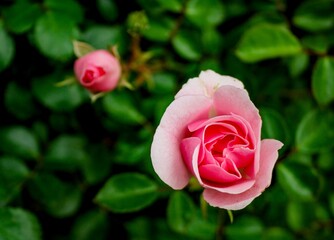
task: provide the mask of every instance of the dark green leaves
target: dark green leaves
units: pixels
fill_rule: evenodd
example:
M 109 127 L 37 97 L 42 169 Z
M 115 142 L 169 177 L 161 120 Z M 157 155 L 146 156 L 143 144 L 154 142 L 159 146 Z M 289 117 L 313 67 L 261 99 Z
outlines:
M 294 16 L 293 21 L 295 25 L 303 29 L 310 31 L 320 31 L 330 29 L 334 26 L 334 18 L 332 14 L 334 7 L 333 1 L 329 0 L 310 0 L 308 1 L 304 1 L 299 7 L 296 11 Z
M 26 159 L 37 158 L 39 154 L 39 148 L 37 140 L 32 131 L 24 127 L 20 126 L 11 126 L 0 130 L 0 148 L 3 152 Z
M 238 46 L 236 51 L 236 55 L 242 60 L 246 62 L 255 62 L 276 57 L 280 57 L 297 54 L 301 51 L 301 47 L 298 40 L 285 26 L 268 24 L 259 24 L 261 25 L 256 25 L 245 32 Z
M 12 39 L 8 34 L 3 27 L 3 26 L 0 22 L 0 71 L 1 71 L 7 67 L 11 62 L 14 56 L 15 46 L 14 48 L 14 43 Z
M 334 113 L 329 111 L 322 111 L 316 110 L 310 112 L 303 118 L 298 127 L 296 135 L 296 140 L 297 148 L 301 151 L 311 153 L 327 150 L 334 146 L 334 131 L 332 127 L 334 123 Z
M 115 212 L 131 212 L 139 210 L 149 205 L 156 199 L 157 195 L 157 185 L 151 180 L 144 175 L 136 173 L 124 173 L 122 174 L 116 175 L 110 178 L 99 192 L 95 199 L 97 203 L 102 205 Z
M 213 26 L 217 25 L 223 21 L 225 13 L 224 12 L 224 7 L 220 1 L 216 0 L 208 0 L 204 1 L 198 0 L 190 0 L 188 4 L 187 3 L 186 13 L 186 17 L 194 24 L 199 27 L 205 28 L 206 27 Z
M 73 50 L 72 41 L 76 38 L 78 30 L 75 25 L 75 22 L 69 19 L 66 15 L 60 14 L 56 12 L 48 12 L 41 17 L 37 22 L 35 26 L 34 37 L 35 35 L 36 45 L 39 49 L 44 55 L 57 60 L 64 61 L 68 59 L 73 56 Z
M 314 69 L 312 77 L 312 88 L 315 99 L 320 103 L 318 104 L 327 104 L 334 100 L 334 59 L 329 57 L 323 57 L 325 58 L 320 58 L 317 62 Z
M 201 56 L 201 45 L 199 40 L 199 36 L 196 32 L 190 31 L 181 31 L 173 38 L 172 42 L 173 46 L 178 54 L 182 57 L 189 60 L 199 60 Z
M 27 240 L 25 239 L 34 240 L 38 240 L 42 239 L 41 236 L 41 231 L 40 226 L 37 219 L 34 215 L 27 211 L 19 208 L 0 208 L 0 236 L 2 240 Z

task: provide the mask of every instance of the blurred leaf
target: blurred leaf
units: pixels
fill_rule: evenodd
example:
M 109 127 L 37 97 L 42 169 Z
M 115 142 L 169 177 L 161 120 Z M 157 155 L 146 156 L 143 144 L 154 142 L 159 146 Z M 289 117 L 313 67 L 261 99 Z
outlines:
M 49 167 L 53 169 L 66 170 L 72 170 L 78 167 L 78 166 L 82 166 L 88 157 L 85 148 L 85 140 L 79 136 L 67 135 L 61 135 L 52 141 L 47 150 L 45 158 L 45 163 L 46 167 Z
M 306 48 L 311 49 L 311 50 L 316 52 L 317 53 L 323 54 L 327 52 L 330 46 L 329 38 L 324 35 L 310 35 L 301 39 L 302 43 L 302 45 Z
M 127 36 L 125 32 L 121 27 L 116 25 L 112 26 L 102 25 L 92 25 L 91 27 L 87 28 L 87 30 L 81 35 L 82 40 L 88 43 L 93 46 L 97 49 L 104 49 L 108 48 L 112 46 L 117 46 L 117 50 L 122 54 L 127 51 L 128 47 L 128 39 L 125 37 Z
M 316 217 L 315 208 L 315 204 L 311 202 L 304 203 L 302 202 L 289 202 L 287 206 L 286 215 L 286 220 L 290 228 L 291 228 L 296 231 L 298 231 L 305 230 L 310 228 L 312 223 L 314 222 Z
M 159 73 L 155 73 L 152 77 L 153 84 L 152 89 L 151 91 L 155 94 L 159 95 L 166 94 L 174 93 L 176 88 L 176 83 L 177 81 L 175 75 L 172 74 L 167 72 L 157 72 Z
M 33 198 L 42 205 L 49 214 L 55 217 L 60 218 L 68 217 L 72 215 L 77 211 L 80 206 L 81 202 L 82 194 L 78 186 L 72 184 L 64 181 L 59 180 L 58 178 L 53 175 L 45 173 L 41 173 L 33 178 L 29 183 L 29 191 Z
M 0 148 L 3 152 L 11 154 L 15 156 L 21 157 L 25 159 L 37 158 L 39 154 L 39 148 L 38 143 L 36 138 L 30 130 L 22 126 L 10 126 L 0 130 Z
M 190 223 L 196 216 L 196 209 L 194 204 L 190 197 L 185 193 L 181 191 L 175 191 L 171 196 L 168 203 L 167 210 L 167 220 L 170 227 L 175 231 L 179 233 L 183 233 L 185 234 L 188 230 Z
M 300 75 L 306 70 L 309 65 L 310 59 L 308 55 L 304 54 L 299 54 L 290 57 L 286 59 L 287 61 L 288 66 L 290 74 L 292 77 L 296 77 Z
M 324 58 L 319 58 L 317 62 L 313 71 L 312 78 L 312 88 L 315 99 L 317 100 L 319 104 L 327 104 L 334 100 L 334 58 L 326 57 L 322 57 Z
M 3 27 L 1 23 L 0 24 L 0 72 L 9 66 L 14 56 L 15 48 L 14 42 L 10 36 L 8 34 Z
M 0 234 L 1 240 L 38 240 L 42 239 L 41 236 L 41 228 L 37 219 L 33 214 L 25 210 L 18 208 L 0 208 Z
M 114 1 L 115 0 L 98 0 L 97 2 L 97 6 L 99 11 L 104 18 L 109 21 L 113 21 L 117 18 L 118 14 L 118 11 L 117 6 Z
M 18 85 L 16 82 L 12 81 L 8 85 L 5 92 L 5 103 L 7 110 L 19 119 L 24 120 L 25 120 L 29 118 L 36 112 L 33 100 L 31 93 L 31 91 L 24 88 Z
M 158 0 L 159 3 L 162 8 L 173 12 L 180 12 L 182 8 L 183 2 L 183 0 L 167 0 L 169 1 L 162 0 Z
M 59 16 L 60 18 L 62 14 L 64 18 L 68 18 L 73 21 L 76 22 L 81 22 L 84 18 L 84 13 L 81 5 L 75 0 L 64 0 L 60 1 L 56 0 L 45 0 L 44 4 L 45 4 L 47 8 L 57 14 L 54 16 Z
M 66 61 L 70 59 L 73 55 L 73 49 L 72 42 L 78 34 L 78 30 L 74 22 L 66 16 L 63 15 L 56 12 L 46 12 L 43 16 L 39 18 L 35 26 L 34 35 L 36 45 L 41 52 L 47 57 L 57 60 L 62 61 Z
M 334 216 L 334 192 L 331 192 L 329 195 L 329 206 L 332 216 Z
M 332 14 L 334 10 L 334 5 L 332 0 L 310 0 L 308 1 L 304 1 L 297 9 L 293 18 L 293 22 L 296 26 L 309 31 L 315 31 L 313 32 L 320 31 L 330 29 L 334 26 L 334 18 Z
M 137 164 L 147 159 L 147 156 L 149 156 L 150 150 L 151 142 L 143 142 L 139 144 L 138 142 L 132 143 L 128 142 L 126 139 L 123 141 L 118 141 L 118 143 L 116 143 L 115 150 L 115 156 L 114 160 L 116 163 L 123 164 L 132 165 Z
M 289 144 L 290 140 L 289 132 L 287 124 L 284 118 L 276 111 L 272 109 L 268 108 L 261 108 L 260 110 L 260 114 L 263 121 L 262 129 L 261 138 L 271 138 L 279 140 L 284 143 L 285 147 Z
M 165 17 L 155 17 L 157 18 L 150 17 L 149 20 L 149 24 L 148 28 L 143 31 L 143 36 L 148 39 L 153 41 L 162 42 L 166 42 L 168 41 L 170 37 L 175 23 L 172 19 Z
M 146 207 L 154 202 L 157 197 L 157 185 L 152 180 L 148 178 L 144 175 L 137 173 L 123 173 L 116 175 L 112 176 L 100 190 L 95 198 L 95 200 L 97 203 L 102 205 L 114 212 L 122 213 L 129 212 L 137 211 Z
M 114 91 L 110 93 L 109 93 L 105 96 L 102 98 L 103 107 L 110 117 L 122 123 L 129 124 L 141 124 L 145 122 L 145 116 L 144 116 L 138 111 L 133 102 L 130 95 L 126 92 Z
M 104 212 L 95 210 L 86 213 L 80 216 L 79 217 L 74 223 L 70 239 L 75 240 L 89 240 L 93 239 L 98 240 L 106 240 L 107 238 L 108 229 L 109 223 L 107 216 Z
M 55 111 L 70 111 L 74 109 L 80 105 L 84 101 L 88 99 L 88 95 L 84 93 L 84 89 L 77 84 L 69 85 L 61 87 L 56 87 L 55 84 L 64 78 L 60 75 L 52 75 L 41 78 L 32 80 L 32 90 L 34 94 L 41 103 L 48 108 Z
M 327 152 L 322 152 L 318 155 L 317 162 L 317 167 L 318 165 L 320 169 L 323 170 L 330 172 L 334 169 L 334 155 L 333 151 L 325 151 Z
M 21 1 L 14 4 L 8 8 L 3 12 L 4 23 L 5 23 L 6 28 L 13 32 L 18 34 L 23 33 L 29 30 L 35 23 L 38 18 L 42 13 L 42 9 L 40 8 L 38 4 L 33 4 L 29 2 Z
M 262 236 L 261 240 L 293 240 L 295 239 L 291 233 L 290 233 L 286 230 L 282 228 L 274 227 L 267 229 L 264 233 L 263 238 Z
M 243 217 L 237 218 L 233 224 L 226 227 L 226 235 L 228 240 L 256 240 L 261 239 L 262 233 L 263 235 L 264 228 L 261 222 L 256 218 L 249 216 L 245 216 Z
M 180 30 L 177 34 L 172 40 L 172 44 L 176 52 L 182 57 L 188 60 L 192 61 L 196 61 L 200 59 L 201 57 L 202 51 L 202 47 L 200 42 L 198 41 L 199 37 L 196 32 L 183 30 Z
M 204 51 L 210 54 L 217 55 L 220 53 L 224 43 L 222 35 L 214 28 L 204 28 L 203 31 L 202 37 L 203 51 Z
M 186 6 L 186 10 L 185 14 L 188 19 L 194 24 L 205 29 L 207 27 L 211 26 L 215 26 L 221 23 L 224 19 L 225 15 L 225 11 L 224 6 L 221 1 L 217 0 L 208 0 L 204 1 L 200 0 L 189 0 L 189 1 Z
M 16 158 L 4 156 L 0 158 L 0 180 L 1 184 L 0 185 L 0 207 L 2 207 L 8 203 L 20 190 L 23 183 L 27 178 L 29 174 L 29 171 L 25 164 Z
M 89 155 L 90 156 L 85 158 L 84 157 L 85 161 L 81 166 L 83 173 L 87 182 L 91 184 L 95 184 L 95 183 L 99 182 L 105 178 L 110 174 L 110 170 L 112 163 L 113 159 L 113 155 L 111 151 L 106 147 L 104 145 L 100 145 L 96 144 L 97 145 L 90 145 L 87 151 Z
M 242 37 L 241 41 L 240 41 L 236 51 L 236 55 L 242 60 L 246 62 L 255 62 L 272 58 L 281 57 L 297 54 L 297 53 L 301 52 L 301 46 L 297 38 L 285 27 L 281 25 L 265 24 L 259 24 L 247 30 Z
M 289 197 L 295 200 L 302 201 L 311 201 L 315 199 L 319 190 L 320 185 L 320 181 L 318 176 L 313 169 L 309 166 L 291 162 L 283 162 L 278 164 L 277 168 L 277 175 L 278 181 Z
M 299 124 L 296 135 L 296 143 L 298 150 L 303 152 L 312 153 L 324 151 L 329 149 L 334 146 L 334 130 L 332 127 L 334 124 L 334 113 L 329 111 L 313 110 L 306 115 Z

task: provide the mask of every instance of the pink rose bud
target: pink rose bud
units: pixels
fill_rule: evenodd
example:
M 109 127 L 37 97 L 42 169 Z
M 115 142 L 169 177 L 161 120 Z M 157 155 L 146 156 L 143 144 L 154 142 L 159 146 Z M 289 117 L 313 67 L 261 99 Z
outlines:
M 74 64 L 74 70 L 76 77 L 82 86 L 92 92 L 105 92 L 113 90 L 116 87 L 121 75 L 121 67 L 119 62 L 117 58 L 112 55 L 112 54 L 105 50 L 96 50 L 85 55 L 77 59 Z
M 188 184 L 191 177 L 195 177 L 204 190 L 203 197 L 210 205 L 231 210 L 236 210 L 244 208 L 263 192 L 271 183 L 273 169 L 278 157 L 278 151 L 283 145 L 280 141 L 269 139 L 261 140 L 261 129 L 262 121 L 257 108 L 253 104 L 241 81 L 228 76 L 222 76 L 209 70 L 201 72 L 200 76 L 189 80 L 176 95 L 174 100 L 166 110 L 156 130 L 151 148 L 151 156 L 154 169 L 161 179 L 174 189 L 182 189 Z

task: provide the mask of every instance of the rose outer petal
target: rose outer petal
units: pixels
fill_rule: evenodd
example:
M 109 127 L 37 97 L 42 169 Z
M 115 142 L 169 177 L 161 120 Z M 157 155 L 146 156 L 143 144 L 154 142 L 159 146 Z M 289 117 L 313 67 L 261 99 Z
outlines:
M 227 85 L 234 86 L 234 87 L 243 89 L 244 87 L 242 82 L 237 79 L 234 78 L 229 76 L 225 76 L 218 74 L 215 72 L 211 70 L 207 70 L 205 71 L 201 71 L 201 72 L 198 78 L 193 78 L 188 80 L 188 82 L 182 86 L 182 87 L 176 95 L 175 98 L 178 98 L 183 96 L 196 95 L 203 95 L 208 97 L 212 97 L 216 89 L 217 89 L 222 86 Z
M 213 206 L 231 210 L 237 210 L 241 209 L 245 207 L 249 204 L 257 197 L 270 185 L 271 181 L 273 168 L 277 160 L 278 156 L 278 151 L 283 145 L 281 142 L 273 139 L 265 139 L 261 141 L 260 160 L 260 169 L 256 177 L 256 181 L 254 185 L 248 190 L 242 193 L 238 194 L 228 194 L 219 192 L 215 190 L 209 189 L 204 189 L 204 198 L 209 204 Z
M 183 161 L 180 150 L 180 144 L 187 130 L 188 124 L 202 118 L 208 118 L 209 111 L 212 106 L 212 100 L 204 96 L 184 96 L 173 101 L 166 110 L 161 119 L 160 125 L 157 128 L 153 140 L 151 148 L 151 155 L 153 167 L 155 171 L 161 179 L 163 181 L 174 189 L 181 189 L 187 185 L 190 177 L 190 173 Z

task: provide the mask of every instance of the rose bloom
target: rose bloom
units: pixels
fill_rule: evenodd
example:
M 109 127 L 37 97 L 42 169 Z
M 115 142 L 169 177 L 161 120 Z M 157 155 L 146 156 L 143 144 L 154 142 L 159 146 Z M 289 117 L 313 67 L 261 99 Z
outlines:
M 105 50 L 96 50 L 85 55 L 77 59 L 74 64 L 74 70 L 76 77 L 82 86 L 92 92 L 105 92 L 113 90 L 116 87 L 121 75 L 121 67 L 119 62 L 117 58 L 112 55 L 112 54 Z
M 182 189 L 188 184 L 191 177 L 195 177 L 204 190 L 203 194 L 204 198 L 210 205 L 231 210 L 237 210 L 246 207 L 270 185 L 271 181 L 273 168 L 278 157 L 278 151 L 283 145 L 280 141 L 269 139 L 260 140 L 262 122 L 259 112 L 250 99 L 241 81 L 228 76 L 222 76 L 210 70 L 200 72 L 200 77 L 190 79 L 175 96 L 175 100 L 167 108 L 155 133 L 151 149 L 151 156 L 154 169 L 161 179 L 174 189 Z

